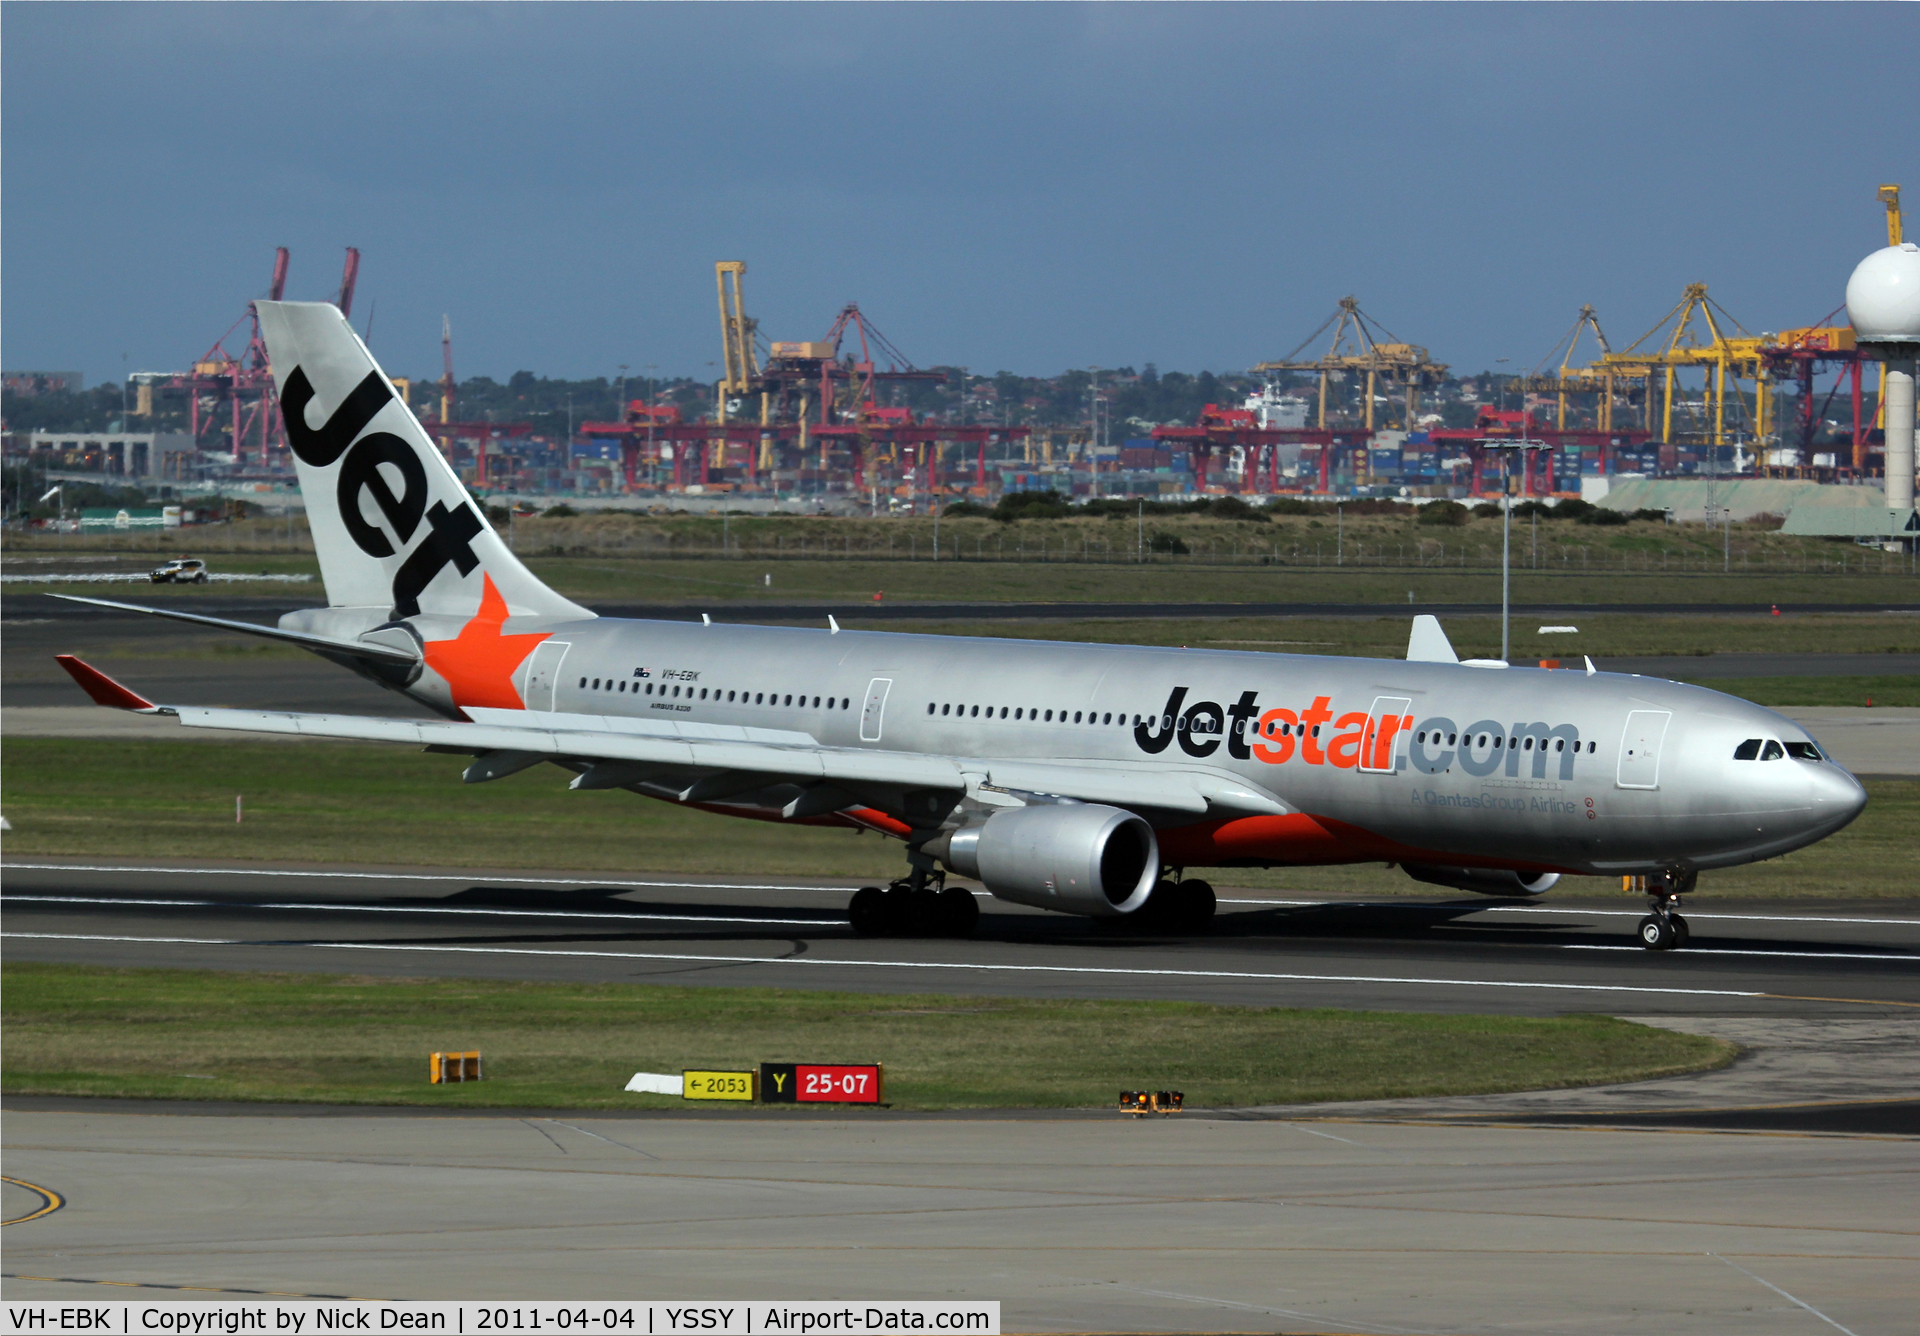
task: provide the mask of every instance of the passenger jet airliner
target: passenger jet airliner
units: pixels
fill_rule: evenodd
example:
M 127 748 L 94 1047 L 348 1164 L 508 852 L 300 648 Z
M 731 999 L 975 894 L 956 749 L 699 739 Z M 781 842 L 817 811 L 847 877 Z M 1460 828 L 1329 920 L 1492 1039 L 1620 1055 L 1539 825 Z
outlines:
M 294 643 L 412 698 L 443 718 L 416 720 L 155 705 L 68 655 L 61 660 L 98 703 L 174 717 L 186 727 L 391 741 L 470 756 L 465 781 L 490 781 L 547 762 L 571 772 L 573 789 L 619 789 L 734 816 L 878 831 L 905 843 L 907 872 L 894 884 L 856 893 L 849 916 L 860 933 L 967 933 L 978 913 L 972 893 L 945 884 L 951 870 L 1020 905 L 1194 932 L 1213 915 L 1214 893 L 1186 869 L 1384 862 L 1431 884 L 1504 896 L 1538 895 L 1564 875 L 1644 876 L 1651 906 L 1639 934 L 1655 950 L 1686 940 L 1679 902 L 1701 871 L 1773 857 L 1837 832 L 1864 808 L 1863 788 L 1790 719 L 1733 697 L 1660 679 L 1459 661 L 1434 618 L 1416 617 L 1406 661 L 961 638 L 816 629 L 602 618 L 546 588 L 503 543 L 338 309 L 329 303 L 257 303 L 330 606 L 287 614 L 273 627 L 99 600 L 80 600 Z

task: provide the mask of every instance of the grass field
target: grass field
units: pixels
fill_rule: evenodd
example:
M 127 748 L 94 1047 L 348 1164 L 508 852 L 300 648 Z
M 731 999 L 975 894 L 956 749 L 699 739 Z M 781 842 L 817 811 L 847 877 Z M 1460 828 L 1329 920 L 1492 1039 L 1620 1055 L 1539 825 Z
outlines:
M 1168 520 L 1195 545 L 1191 554 L 1130 561 L 1130 527 L 1112 521 L 1076 519 L 1002 525 L 984 519 L 943 523 L 941 561 L 933 561 L 931 520 L 732 520 L 728 555 L 722 555 L 719 519 L 559 521 L 550 535 L 530 526 L 516 538 L 528 565 L 560 592 L 589 604 L 677 602 L 695 607 L 794 601 L 869 601 L 882 590 L 887 601 L 1192 602 L 1408 603 L 1499 602 L 1499 528 L 1486 520 L 1440 534 L 1400 520 L 1354 519 L 1340 531 L 1300 518 L 1253 525 L 1198 519 Z M 1638 523 L 1613 530 L 1549 524 L 1539 557 L 1516 531 L 1512 596 L 1520 603 L 1913 603 L 1920 587 L 1904 558 L 1823 539 L 1788 539 L 1774 531 L 1737 531 L 1731 563 L 1722 554 L 1719 530 Z M 270 547 L 279 531 L 270 526 L 231 535 L 220 529 L 135 541 L 140 550 L 8 535 L 6 572 L 140 570 L 188 545 L 218 572 L 318 573 L 311 553 Z M 60 586 L 24 582 L 7 586 L 9 598 L 40 590 L 185 601 L 282 590 L 297 600 L 318 597 L 320 585 Z
M 899 1108 L 1111 1106 L 1121 1088 L 1182 1089 L 1191 1105 L 1216 1106 L 1493 1092 L 1639 1080 L 1726 1064 L 1736 1052 L 1727 1042 L 1592 1016 L 1529 1018 L 1234 1008 L 1178 1003 L 996 999 L 937 995 L 878 995 L 630 985 L 582 985 L 31 965 L 4 968 L 5 1093 L 447 1106 L 684 1107 L 679 1099 L 623 1093 L 632 1072 L 756 1066 L 761 1061 L 884 1062 L 889 1103 Z M 429 1086 L 428 1053 L 448 1049 L 482 1051 L 489 1079 L 474 1085 Z
M 463 759 L 357 743 L 228 741 L 223 743 L 16 738 L 6 742 L 4 810 L 13 827 L 5 842 L 8 857 L 54 856 L 121 860 L 169 859 L 454 867 L 824 877 L 853 884 L 900 875 L 905 865 L 900 845 L 876 836 L 715 816 L 616 791 L 569 792 L 563 772 L 545 765 L 483 786 L 459 783 Z M 1920 780 L 1869 780 L 1871 803 L 1854 825 L 1815 846 L 1765 863 L 1702 874 L 1702 892 L 1729 895 L 1870 897 L 1911 895 L 1920 882 Z M 1222 871 L 1217 884 L 1355 897 L 1435 894 L 1398 871 L 1372 866 Z M 1617 882 L 1570 878 L 1563 891 L 1617 894 Z M 245 822 L 233 822 L 236 793 L 245 797 Z
M 1892 707 L 1920 707 L 1920 676 L 1905 676 L 1817 677 L 1769 677 L 1702 679 L 1702 685 L 1771 707 L 1782 708 L 1809 706 Z M 1688 680 L 1683 672 L 1679 679 Z

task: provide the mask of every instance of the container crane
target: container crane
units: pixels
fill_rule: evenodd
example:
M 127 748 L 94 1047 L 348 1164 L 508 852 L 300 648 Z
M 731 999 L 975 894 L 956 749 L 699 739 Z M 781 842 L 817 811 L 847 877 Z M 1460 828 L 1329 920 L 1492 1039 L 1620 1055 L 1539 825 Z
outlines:
M 223 404 L 229 411 L 229 444 L 237 465 L 245 466 L 250 437 L 261 467 L 265 467 L 275 446 L 285 446 L 276 393 L 255 310 L 250 302 L 245 314 L 203 354 L 192 363 L 189 372 L 158 381 L 160 390 L 186 394 L 189 407 L 189 431 L 197 448 L 201 448 L 203 433 L 217 430 Z M 289 267 L 289 250 L 282 246 L 276 250 L 268 291 L 269 300 L 279 300 L 284 291 Z M 154 380 L 141 383 L 135 411 L 151 415 Z M 229 352 L 226 345 L 244 323 L 249 327 L 248 343 L 239 355 Z
M 1762 353 L 1768 341 L 1748 333 L 1733 317 L 1709 297 L 1707 284 L 1696 283 L 1685 286 L 1681 301 L 1651 329 L 1621 353 L 1605 353 L 1592 369 L 1625 377 L 1641 374 L 1648 377 L 1647 422 L 1651 428 L 1653 375 L 1661 377 L 1662 399 L 1661 439 L 1673 442 L 1677 375 L 1682 369 L 1699 368 L 1706 374 L 1703 405 L 1707 418 L 1692 435 L 1715 448 L 1727 444 L 1727 382 L 1732 379 L 1734 412 L 1746 422 L 1754 438 L 1764 437 L 1769 431 L 1767 385 L 1770 379 Z M 1754 380 L 1754 408 L 1749 417 L 1740 380 Z
M 443 333 L 442 338 L 443 360 L 443 375 L 440 382 L 439 419 L 442 425 L 451 421 L 457 392 L 451 348 L 450 316 L 443 312 Z M 439 439 L 443 453 L 452 461 L 452 437 L 443 434 Z
M 500 440 L 525 437 L 532 433 L 532 423 L 523 422 L 461 421 L 456 418 L 457 391 L 451 347 L 450 317 L 443 313 L 442 330 L 443 374 L 439 382 L 438 422 L 426 420 L 425 424 L 451 464 L 455 464 L 455 442 L 462 439 L 473 442 L 473 485 L 482 489 L 492 484 L 488 445 Z M 404 382 L 395 380 L 396 387 L 404 387 Z
M 713 422 L 682 422 L 677 412 L 635 401 L 625 406 L 621 422 L 584 422 L 578 427 L 582 435 L 622 440 L 627 487 L 638 487 L 641 463 L 653 461 L 661 447 L 672 447 L 674 486 L 758 486 L 758 477 L 777 467 L 776 451 L 790 450 L 803 470 L 816 441 L 820 484 L 827 487 L 831 450 L 842 446 L 853 455 L 846 481 L 876 487 L 875 468 L 882 452 L 896 466 L 905 450 L 926 469 L 915 478 L 939 480 L 942 447 L 955 444 L 975 449 L 974 487 L 985 489 L 987 442 L 1025 439 L 1027 427 L 917 423 L 910 409 L 879 404 L 879 386 L 890 381 L 946 381 L 946 373 L 918 369 L 869 322 L 856 303 L 846 304 L 823 340 L 769 343 L 762 363 L 757 322 L 747 314 L 743 292 L 744 261 L 716 262 L 716 279 L 725 371 L 716 385 L 718 404 Z M 751 394 L 760 396 L 758 424 L 728 422 L 729 407 Z M 712 478 L 713 467 L 725 469 L 730 448 L 748 451 L 742 480 Z
M 1406 423 L 1409 429 L 1418 416 L 1419 390 L 1443 383 L 1448 365 L 1432 362 L 1426 348 L 1399 341 L 1360 310 L 1355 296 L 1341 298 L 1335 313 L 1283 358 L 1254 366 L 1253 371 L 1262 374 L 1307 370 L 1318 374 L 1318 429 L 1327 429 L 1328 381 L 1344 379 L 1348 373 L 1365 374 L 1363 425 L 1369 433 L 1374 429 L 1376 388 L 1381 380 L 1404 388 Z M 1298 355 L 1331 326 L 1335 332 L 1323 355 L 1300 361 Z
M 341 285 L 335 303 L 344 317 L 350 317 L 360 261 L 360 250 L 350 246 L 347 250 Z
M 725 424 L 729 399 L 743 397 L 754 389 L 758 373 L 755 342 L 758 323 L 746 315 L 743 286 L 747 265 L 741 261 L 716 262 L 716 277 L 723 342 L 724 375 L 717 388 L 717 421 Z
M 1613 408 L 1616 395 L 1623 392 L 1630 396 L 1637 381 L 1643 394 L 1649 372 L 1645 369 L 1614 365 L 1605 361 L 1612 351 L 1592 305 L 1583 305 L 1573 327 L 1528 375 L 1516 379 L 1517 388 L 1524 393 L 1554 394 L 1557 398 L 1557 430 L 1566 431 L 1570 397 L 1577 394 L 1596 394 L 1594 427 L 1601 431 L 1613 431 Z M 1591 332 L 1599 357 L 1590 365 L 1578 366 L 1573 363 L 1583 334 Z M 1542 374 L 1557 353 L 1560 357 L 1557 374 Z

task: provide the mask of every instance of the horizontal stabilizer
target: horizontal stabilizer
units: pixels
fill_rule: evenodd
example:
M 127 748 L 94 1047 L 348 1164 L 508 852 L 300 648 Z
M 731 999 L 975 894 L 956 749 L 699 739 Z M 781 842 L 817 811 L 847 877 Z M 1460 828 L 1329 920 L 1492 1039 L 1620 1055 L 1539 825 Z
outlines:
M 170 619 L 277 640 L 321 653 L 343 654 L 368 659 L 412 665 L 420 660 L 418 655 L 392 646 L 334 638 L 176 610 L 87 597 L 55 594 L 50 596 L 70 601 Z
M 1458 664 L 1460 660 L 1436 617 L 1422 613 L 1413 620 L 1406 657 L 1408 661 Z

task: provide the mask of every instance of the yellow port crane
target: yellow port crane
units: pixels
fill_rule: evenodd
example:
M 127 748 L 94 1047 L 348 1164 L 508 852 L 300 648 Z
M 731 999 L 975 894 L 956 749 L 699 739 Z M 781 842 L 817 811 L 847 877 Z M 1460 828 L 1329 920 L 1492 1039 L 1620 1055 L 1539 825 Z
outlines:
M 757 322 L 746 314 L 743 283 L 747 265 L 741 261 L 716 261 L 716 277 L 723 342 L 724 376 L 717 388 L 718 407 L 717 420 L 724 424 L 727 420 L 727 406 L 729 399 L 743 396 L 757 388 L 758 367 L 755 347 Z
M 1747 424 L 1753 438 L 1764 438 L 1769 430 L 1769 373 L 1761 353 L 1772 341 L 1749 334 L 1733 317 L 1709 297 L 1707 284 L 1687 284 L 1680 302 L 1650 330 L 1621 353 L 1605 353 L 1590 370 L 1612 370 L 1617 377 L 1640 376 L 1647 378 L 1646 427 L 1652 431 L 1653 375 L 1661 378 L 1661 440 L 1672 442 L 1676 403 L 1677 375 L 1681 370 L 1698 367 L 1707 374 L 1702 406 L 1707 418 L 1693 434 L 1716 448 L 1727 443 L 1728 380 L 1732 380 L 1734 413 Z M 1753 380 L 1753 407 L 1750 415 L 1741 380 Z
M 1341 298 L 1335 313 L 1283 358 L 1258 364 L 1252 370 L 1258 374 L 1288 371 L 1312 371 L 1318 374 L 1318 428 L 1326 429 L 1329 380 L 1343 380 L 1348 373 L 1365 373 L 1364 424 L 1368 432 L 1374 429 L 1376 387 L 1382 379 L 1405 389 L 1405 426 L 1411 430 L 1417 415 L 1420 389 L 1443 383 L 1449 366 L 1431 361 L 1427 348 L 1400 341 L 1360 311 L 1355 296 Z M 1300 353 L 1331 326 L 1335 334 L 1322 355 L 1308 360 L 1297 360 Z
M 1592 305 L 1582 305 L 1574 325 L 1529 374 L 1516 380 L 1521 392 L 1557 395 L 1558 405 L 1557 429 L 1566 431 L 1570 395 L 1596 394 L 1595 428 L 1605 431 L 1613 430 L 1613 408 L 1616 395 L 1630 392 L 1636 381 L 1643 390 L 1650 373 L 1646 368 L 1618 365 L 1604 361 L 1613 352 Z M 1590 331 L 1598 348 L 1600 360 L 1584 367 L 1572 364 L 1583 334 Z M 1560 358 L 1557 374 L 1542 374 L 1557 352 Z

